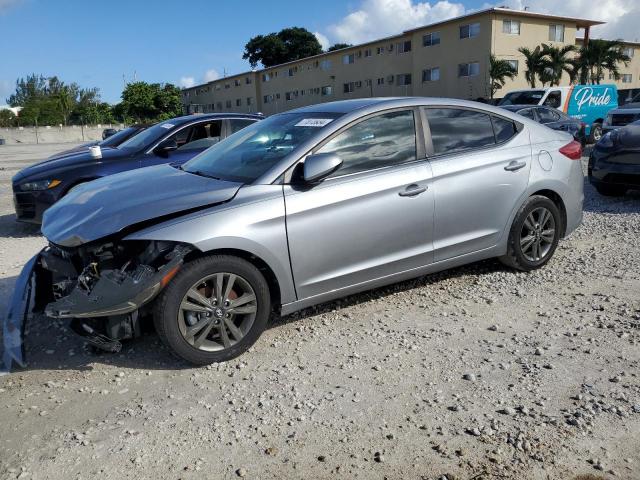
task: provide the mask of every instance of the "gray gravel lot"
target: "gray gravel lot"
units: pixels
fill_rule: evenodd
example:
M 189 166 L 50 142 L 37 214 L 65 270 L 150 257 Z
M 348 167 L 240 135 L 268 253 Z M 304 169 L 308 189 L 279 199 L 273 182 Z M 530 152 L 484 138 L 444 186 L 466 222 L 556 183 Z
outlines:
M 510 271 L 495 261 L 483 262 L 362 294 L 278 320 L 248 353 L 232 362 L 194 369 L 172 358 L 152 332 L 130 343 L 117 355 L 91 353 L 61 322 L 37 317 L 31 324 L 28 344 L 29 368 L 0 378 L 0 478 L 68 479 L 73 478 L 205 478 L 524 479 L 575 479 L 583 473 L 602 478 L 640 479 L 640 191 L 619 199 L 602 198 L 587 184 L 584 225 L 561 245 L 547 267 L 529 274 Z M 46 243 L 35 228 L 14 222 L 10 178 L 18 169 L 69 145 L 0 147 L 0 306 L 3 312 L 22 264 Z

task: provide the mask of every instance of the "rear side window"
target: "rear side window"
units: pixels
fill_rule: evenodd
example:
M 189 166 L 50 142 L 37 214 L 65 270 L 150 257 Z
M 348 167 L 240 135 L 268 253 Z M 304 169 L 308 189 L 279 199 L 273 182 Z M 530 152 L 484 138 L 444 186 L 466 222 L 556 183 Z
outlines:
M 254 121 L 256 120 L 244 119 L 231 119 L 230 122 L 230 133 L 228 134 L 232 134 L 256 122 Z
M 550 109 L 544 108 L 538 108 L 537 111 L 540 123 L 545 124 L 555 122 L 560 120 L 560 115 L 556 112 Z
M 426 108 L 426 114 L 430 128 L 434 151 L 434 155 L 442 155 L 486 146 L 495 144 L 495 138 L 490 116 L 481 112 L 469 110 L 450 108 Z
M 516 126 L 514 122 L 507 119 L 495 116 L 491 116 L 492 121 L 494 130 L 496 143 L 502 143 L 507 141 L 513 137 L 517 132 Z
M 331 176 L 338 176 L 370 170 L 387 166 L 405 163 L 416 159 L 416 141 L 414 115 L 412 110 L 387 113 L 375 116 L 362 121 L 339 134 L 319 149 L 316 153 L 336 153 L 343 161 L 343 165 Z

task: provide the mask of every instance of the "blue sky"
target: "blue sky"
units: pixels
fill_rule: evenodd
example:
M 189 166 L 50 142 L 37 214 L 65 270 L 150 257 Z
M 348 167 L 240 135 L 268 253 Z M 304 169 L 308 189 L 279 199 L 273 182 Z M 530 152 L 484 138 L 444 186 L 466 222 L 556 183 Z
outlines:
M 404 29 L 456 16 L 489 5 L 481 0 L 423 2 L 412 0 L 324 0 L 320 2 L 308 2 L 297 0 L 240 1 L 174 0 L 110 0 L 101 2 L 73 0 L 0 0 L 0 105 L 14 89 L 15 80 L 32 72 L 58 76 L 67 83 L 74 81 L 85 87 L 99 87 L 104 101 L 119 102 L 124 76 L 128 82 L 135 78 L 150 82 L 168 82 L 185 85 L 201 82 L 219 75 L 237 73 L 250 68 L 242 58 L 243 46 L 249 38 L 257 34 L 275 31 L 288 26 L 302 26 L 315 33 L 325 42 L 345 41 L 354 43 L 400 32 Z M 543 11 L 556 10 L 555 0 L 530 0 L 527 5 L 538 4 L 532 10 Z M 609 1 L 629 2 L 634 11 L 636 0 L 600 0 L 605 3 Z M 520 0 L 508 0 L 518 9 Z M 623 13 L 618 6 L 616 15 Z

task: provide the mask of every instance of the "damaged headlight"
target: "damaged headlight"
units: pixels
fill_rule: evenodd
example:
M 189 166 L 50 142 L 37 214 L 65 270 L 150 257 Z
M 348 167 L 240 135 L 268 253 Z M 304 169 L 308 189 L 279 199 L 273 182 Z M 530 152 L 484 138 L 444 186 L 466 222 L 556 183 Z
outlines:
M 30 182 L 26 182 L 20 185 L 20 191 L 39 191 L 44 190 L 51 189 L 59 185 L 61 181 L 57 179 L 53 179 L 51 180 L 43 180 Z

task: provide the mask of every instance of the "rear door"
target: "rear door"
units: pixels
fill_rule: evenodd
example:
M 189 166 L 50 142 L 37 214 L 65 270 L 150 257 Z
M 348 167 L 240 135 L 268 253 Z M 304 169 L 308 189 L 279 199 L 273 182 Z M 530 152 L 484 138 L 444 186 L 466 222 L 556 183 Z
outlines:
M 531 160 L 531 149 L 528 135 L 518 131 L 520 127 L 509 119 L 472 109 L 453 107 L 424 107 L 423 112 L 426 120 L 427 154 L 430 159 L 435 206 L 434 231 L 434 258 L 436 262 L 492 247 L 496 245 L 507 225 L 512 211 L 519 203 L 528 183 Z
M 313 153 L 335 153 L 343 159 L 343 165 L 328 178 L 313 187 L 293 184 L 284 186 L 288 237 L 292 270 L 298 297 L 302 299 L 365 282 L 431 263 L 432 259 L 433 195 L 430 187 L 431 169 L 424 157 L 422 138 L 416 138 L 416 109 L 401 109 L 395 111 L 373 115 L 346 128 L 319 146 Z

